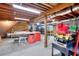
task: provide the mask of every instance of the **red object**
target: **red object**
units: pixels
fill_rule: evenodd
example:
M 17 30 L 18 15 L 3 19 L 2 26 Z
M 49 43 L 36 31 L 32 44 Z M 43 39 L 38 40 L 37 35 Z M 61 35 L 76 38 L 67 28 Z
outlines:
M 62 23 L 58 24 L 57 25 L 57 32 L 61 34 L 66 34 L 68 30 L 68 26 Z
M 29 35 L 28 38 L 28 43 L 30 44 L 35 43 L 34 35 Z
M 74 51 L 74 56 L 76 56 L 78 48 L 79 40 L 79 31 L 78 33 L 78 37 L 76 43 L 76 45 Z
M 41 40 L 41 36 L 40 32 L 36 32 L 35 35 L 35 41 L 40 41 Z

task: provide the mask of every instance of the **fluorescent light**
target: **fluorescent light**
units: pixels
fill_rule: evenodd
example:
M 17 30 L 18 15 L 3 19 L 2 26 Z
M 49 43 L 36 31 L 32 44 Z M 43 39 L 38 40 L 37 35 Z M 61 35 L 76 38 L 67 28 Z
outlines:
M 22 20 L 29 21 L 29 19 L 27 19 L 15 17 L 14 19 Z
M 13 7 L 19 9 L 31 12 L 39 14 L 42 13 L 40 11 L 32 8 L 30 8 L 26 7 L 28 8 L 17 5 L 13 4 Z
M 40 25 L 40 23 L 37 23 L 37 25 Z

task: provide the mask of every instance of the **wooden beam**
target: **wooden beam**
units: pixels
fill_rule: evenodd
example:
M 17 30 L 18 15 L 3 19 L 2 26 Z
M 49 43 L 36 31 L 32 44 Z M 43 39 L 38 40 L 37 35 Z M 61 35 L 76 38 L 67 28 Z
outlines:
M 74 19 L 75 16 L 73 14 L 69 13 L 70 16 L 73 16 Z
M 8 4 L 1 3 L 0 5 L 0 9 L 3 8 L 4 9 L 11 10 L 12 9 L 12 5 L 8 5 Z
M 61 17 L 60 18 L 65 19 L 67 18 L 63 16 L 59 16 Z
M 57 20 L 62 20 L 64 18 L 61 16 L 56 17 Z
M 68 18 L 70 17 L 68 17 L 63 15 L 63 17 Z
M 13 14 L 15 13 L 10 10 L 5 9 L 1 8 L 0 9 L 0 15 L 3 14 L 5 15 L 6 13 L 6 16 L 10 15 L 9 18 L 11 18 L 12 16 L 12 18 L 16 16 L 27 18 L 32 19 L 30 18 L 36 17 L 38 16 L 30 15 L 29 13 L 29 15 L 26 13 L 24 13 L 19 11 L 18 10 L 16 14 Z M 5 16 L 4 17 L 5 19 Z
M 46 3 L 43 3 L 43 5 L 45 5 L 49 7 L 50 8 L 54 7 L 53 6 L 52 4 L 52 6 Z
M 49 9 L 50 9 L 52 8 L 47 5 L 48 4 L 41 3 L 39 3 L 40 5 L 45 7 Z
M 46 47 L 47 49 L 48 45 L 47 34 L 47 16 L 45 14 L 44 22 L 45 26 L 45 30 L 44 28 L 45 32 L 44 35 L 45 33 L 45 37 L 44 40 L 45 38 L 44 47 Z
M 37 4 L 33 4 L 37 6 L 45 9 L 47 10 L 50 9 L 46 7 L 39 4 L 39 3 L 35 3 Z
M 29 12 L 30 13 L 19 10 L 16 9 L 11 6 L 7 6 L 3 4 L 0 4 L 0 11 L 2 12 L 6 12 L 3 14 L 7 13 L 11 13 L 11 15 L 17 16 L 13 14 L 15 13 L 13 12 L 16 12 L 16 14 L 21 15 L 23 15 L 23 18 L 25 15 L 26 19 L 28 17 L 30 19 L 34 17 L 37 17 L 37 15 L 33 14 Z M 7 5 L 8 5 L 8 4 L 7 3 Z
M 44 12 L 46 13 L 43 13 L 38 17 L 34 19 L 34 21 L 38 20 L 44 17 L 46 16 L 44 16 L 45 14 L 49 15 L 59 11 L 64 9 L 65 8 L 69 7 L 70 6 L 74 5 L 74 3 L 61 3 L 63 4 L 58 4 L 51 9 L 46 11 Z
M 60 3 L 46 3 L 49 4 L 50 6 L 54 6 Z
M 26 4 L 28 3 L 24 3 L 23 5 L 32 7 L 33 8 L 40 9 L 38 10 L 46 11 L 46 9 L 42 8 L 37 6 L 32 3 Z

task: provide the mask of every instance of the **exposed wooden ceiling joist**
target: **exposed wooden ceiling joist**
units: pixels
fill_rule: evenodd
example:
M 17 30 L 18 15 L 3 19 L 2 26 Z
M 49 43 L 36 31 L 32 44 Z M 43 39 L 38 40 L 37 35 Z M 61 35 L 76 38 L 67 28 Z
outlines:
M 10 14 L 9 19 L 10 17 L 13 17 L 17 15 L 21 16 L 21 15 L 24 15 L 22 17 L 24 17 L 24 18 L 29 18 L 30 19 L 30 17 L 33 18 L 35 16 L 36 17 L 36 15 L 31 15 L 31 14 L 23 13 L 24 12 L 18 11 L 13 9 L 13 10 L 11 9 L 11 10 L 8 10 L 8 8 L 7 7 L 6 8 L 1 6 L 0 4 L 1 8 L 0 8 L 0 12 L 1 14 Z M 14 15 L 14 12 L 13 11 L 18 12 Z M 7 15 L 3 17 L 5 19 L 4 17 L 8 16 Z M 2 19 L 2 18 L 1 18 Z M 7 19 L 7 18 L 6 19 Z
M 64 18 L 68 18 L 68 17 L 63 15 Z
M 55 5 L 52 3 L 26 3 L 28 4 L 24 3 L 25 4 L 21 4 L 23 5 L 31 7 L 42 10 L 43 11 L 44 11 L 40 16 L 38 15 L 33 14 L 29 12 L 27 12 L 13 8 L 12 5 L 12 4 L 7 5 L 9 4 L 0 4 L 0 8 L 1 12 L 0 13 L 5 14 L 6 14 L 6 15 L 11 13 L 11 16 L 10 17 L 14 16 L 23 17 L 29 18 L 33 20 L 33 19 L 36 20 L 34 19 L 38 20 L 46 15 L 52 14 L 61 10 L 74 4 L 75 3 L 67 3 L 55 4 Z M 64 16 L 64 18 L 68 18 L 66 17 Z M 5 17 L 3 18 L 7 18 L 9 17 Z M 16 12 L 16 14 L 13 13 Z M 53 5 L 54 5 L 54 6 L 53 7 Z M 48 6 L 50 7 L 47 7 Z M 61 9 L 61 7 L 62 7 L 62 8 Z M 77 15 L 77 14 L 76 13 L 76 15 Z M 39 16 L 39 17 L 38 18 L 38 16 Z M 37 18 L 36 19 L 36 17 L 37 17 Z M 63 17 L 62 16 L 62 18 L 63 18 Z
M 38 10 L 47 11 L 45 10 L 47 9 L 43 8 L 37 6 L 32 3 L 26 3 L 28 4 L 24 3 L 23 5 L 32 7 L 33 8 L 40 9 Z
M 45 5 L 49 7 L 50 8 L 54 7 L 52 6 L 54 5 L 50 5 L 46 3 L 43 3 L 43 5 Z
M 74 5 L 74 3 L 61 3 L 63 4 L 58 4 L 51 9 L 42 14 L 38 17 L 34 19 L 35 21 L 40 19 L 44 17 L 46 16 L 44 15 L 47 15 L 52 14 L 61 10 L 70 6 Z
M 48 10 L 50 9 L 46 7 L 41 5 L 38 3 L 35 4 L 34 2 L 33 5 L 35 5 L 39 7 L 44 8 L 44 9 Z
M 49 4 L 44 4 L 40 3 L 39 2 L 40 6 L 48 7 L 46 8 L 50 9 L 52 8 L 47 5 Z
M 75 17 L 72 13 L 69 13 L 70 16 Z
M 54 6 L 60 3 L 46 3 L 52 6 Z

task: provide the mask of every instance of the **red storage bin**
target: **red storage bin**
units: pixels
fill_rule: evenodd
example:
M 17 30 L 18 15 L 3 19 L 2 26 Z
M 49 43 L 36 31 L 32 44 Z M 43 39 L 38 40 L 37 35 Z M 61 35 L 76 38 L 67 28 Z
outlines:
M 35 35 L 35 41 L 40 41 L 41 40 L 41 36 L 40 32 L 36 32 Z
M 29 44 L 35 43 L 34 35 L 29 35 L 28 38 L 28 40 L 27 40 Z
M 68 31 L 68 26 L 62 23 L 58 24 L 57 25 L 57 32 L 62 34 L 66 34 Z

